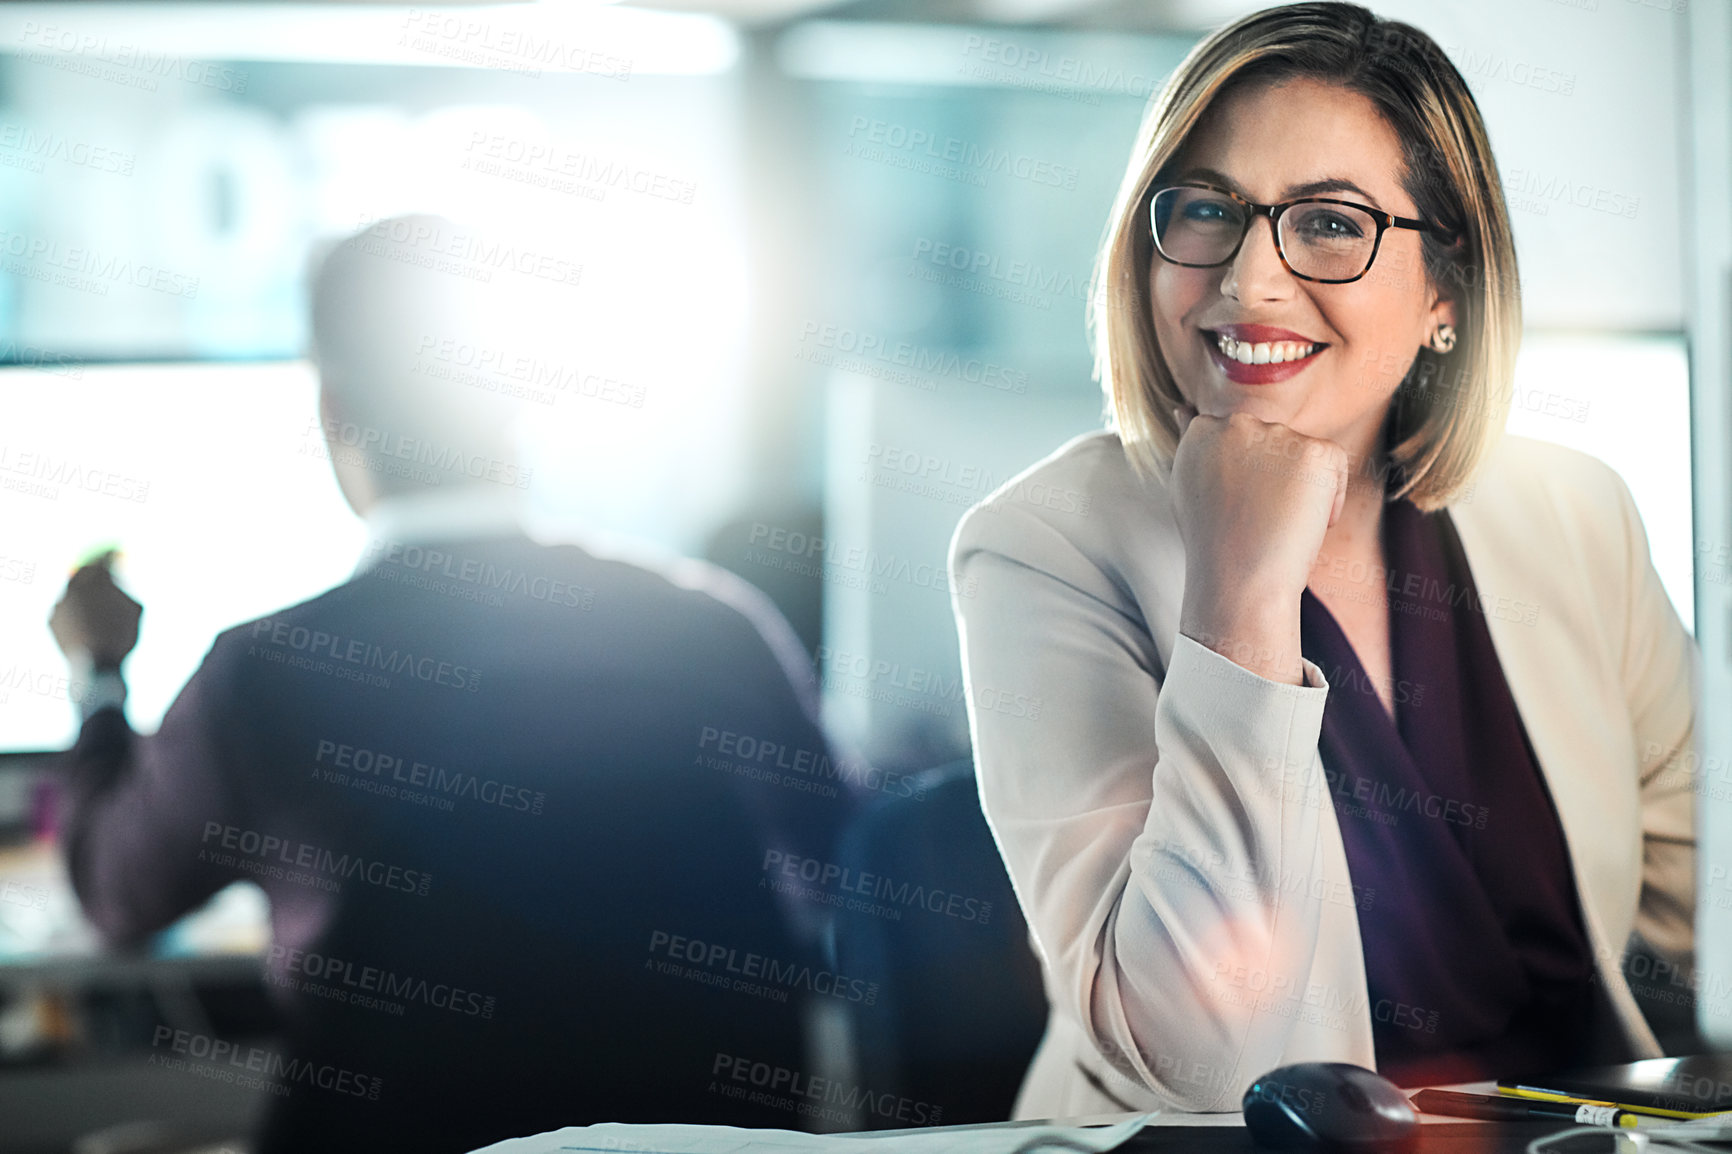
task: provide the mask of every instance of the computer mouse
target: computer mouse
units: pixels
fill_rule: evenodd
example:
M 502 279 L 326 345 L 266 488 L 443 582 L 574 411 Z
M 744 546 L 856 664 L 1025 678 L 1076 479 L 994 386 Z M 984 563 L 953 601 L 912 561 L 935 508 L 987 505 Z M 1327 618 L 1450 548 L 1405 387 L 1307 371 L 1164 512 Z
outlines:
M 1342 1062 L 1303 1062 L 1277 1068 L 1257 1079 L 1245 1092 L 1242 1104 L 1245 1125 L 1258 1147 L 1350 1154 L 1395 1154 L 1413 1147 L 1419 1126 L 1419 1116 L 1402 1090 L 1370 1069 Z

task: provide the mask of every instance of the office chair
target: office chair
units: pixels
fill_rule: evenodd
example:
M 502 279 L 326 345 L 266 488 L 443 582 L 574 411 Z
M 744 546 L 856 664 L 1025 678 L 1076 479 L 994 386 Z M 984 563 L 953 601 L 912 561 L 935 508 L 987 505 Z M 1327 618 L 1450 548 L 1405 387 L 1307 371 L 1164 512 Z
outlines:
M 1006 1120 L 1045 1025 L 1047 1010 L 1040 969 L 1006 871 L 980 806 L 972 762 L 964 758 L 917 775 L 915 796 L 886 796 L 863 812 L 840 838 L 836 864 L 854 872 L 847 897 L 861 899 L 836 911 L 835 946 L 838 970 L 880 982 L 876 1005 L 856 1008 L 854 1031 L 859 1083 L 875 1108 L 862 1121 L 870 1129 Z

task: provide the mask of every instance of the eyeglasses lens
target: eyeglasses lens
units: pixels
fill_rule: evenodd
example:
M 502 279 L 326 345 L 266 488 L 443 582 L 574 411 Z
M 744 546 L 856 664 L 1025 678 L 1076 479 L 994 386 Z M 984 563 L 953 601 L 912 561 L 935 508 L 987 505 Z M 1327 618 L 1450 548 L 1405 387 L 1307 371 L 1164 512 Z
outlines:
M 1377 238 L 1377 221 L 1367 213 L 1344 204 L 1300 203 L 1280 214 L 1278 239 L 1283 256 L 1295 273 L 1320 280 L 1344 280 L 1358 276 L 1368 268 Z M 1208 189 L 1168 188 L 1157 194 L 1150 209 L 1155 241 L 1164 257 L 1182 264 L 1209 266 L 1225 262 L 1245 232 L 1247 209 L 1237 201 Z

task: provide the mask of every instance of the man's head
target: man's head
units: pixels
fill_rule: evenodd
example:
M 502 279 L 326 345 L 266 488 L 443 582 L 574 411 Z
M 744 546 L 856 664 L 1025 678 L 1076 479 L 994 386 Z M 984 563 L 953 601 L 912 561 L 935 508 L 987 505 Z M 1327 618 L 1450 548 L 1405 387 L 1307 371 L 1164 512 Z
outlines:
M 320 375 L 320 419 L 338 480 L 351 505 L 362 514 L 379 498 L 466 485 L 514 485 L 519 475 L 510 427 L 510 406 L 486 388 L 486 378 L 457 368 L 459 359 L 475 360 L 475 350 L 496 348 L 501 339 L 490 317 L 490 297 L 481 267 L 462 255 L 475 243 L 475 234 L 437 216 L 415 215 L 385 219 L 335 244 L 316 261 L 310 276 L 311 355 Z

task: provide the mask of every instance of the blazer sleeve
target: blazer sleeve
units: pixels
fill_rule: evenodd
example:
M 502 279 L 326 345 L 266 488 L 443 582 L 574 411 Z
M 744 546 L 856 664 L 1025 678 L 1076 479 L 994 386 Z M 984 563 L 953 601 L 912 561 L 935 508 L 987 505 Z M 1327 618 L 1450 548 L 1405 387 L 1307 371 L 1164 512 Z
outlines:
M 1165 669 L 1142 613 L 1096 563 L 1052 525 L 1022 505 L 994 502 L 965 515 L 951 544 L 952 589 L 982 803 L 1047 973 L 1048 992 L 1118 1071 L 1179 1110 L 1236 1110 L 1241 1089 L 1283 1060 L 1296 1020 L 1278 1013 L 1258 1013 L 1246 987 L 1306 990 L 1315 981 L 1351 986 L 1348 976 L 1316 973 L 1324 882 L 1322 824 L 1334 820 L 1316 749 L 1328 686 L 1317 666 L 1306 661 L 1304 687 L 1267 681 L 1181 634 Z M 1338 1053 L 1306 1053 L 1307 1058 L 1369 1061 L 1344 1033 Z
M 1699 673 L 1697 648 L 1667 596 L 1652 562 L 1647 536 L 1626 484 L 1612 473 L 1624 530 L 1628 597 L 1621 672 L 1637 748 L 1643 839 L 1643 878 L 1635 929 L 1652 947 L 1684 966 L 1691 962 L 1694 948 L 1695 848 L 1694 804 L 1697 781 L 1693 721 Z
M 130 945 L 190 912 L 240 874 L 222 862 L 247 826 L 237 803 L 233 776 L 242 766 L 246 717 L 238 708 L 221 640 L 170 707 L 157 734 L 145 736 L 132 731 L 119 708 L 102 708 L 86 720 L 72 749 L 64 757 L 67 800 L 59 830 L 70 878 L 86 915 L 110 944 Z

